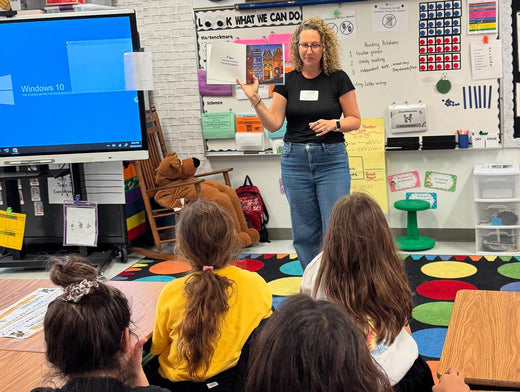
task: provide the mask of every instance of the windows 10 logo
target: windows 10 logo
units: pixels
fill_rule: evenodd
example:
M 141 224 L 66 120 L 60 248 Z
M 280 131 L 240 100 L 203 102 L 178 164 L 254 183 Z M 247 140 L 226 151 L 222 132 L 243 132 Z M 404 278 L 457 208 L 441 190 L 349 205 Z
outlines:
M 14 105 L 14 99 L 11 75 L 3 75 L 5 76 L 0 76 L 0 104 L 9 105 Z

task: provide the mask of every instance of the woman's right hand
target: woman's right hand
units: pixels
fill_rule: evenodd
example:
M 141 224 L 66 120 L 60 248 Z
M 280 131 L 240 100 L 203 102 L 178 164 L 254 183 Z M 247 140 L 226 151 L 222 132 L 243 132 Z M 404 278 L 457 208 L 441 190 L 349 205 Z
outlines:
M 243 84 L 237 77 L 236 80 L 237 82 L 249 100 L 253 98 L 258 99 L 257 97 L 259 97 L 258 93 L 259 87 L 259 82 L 256 76 L 254 74 L 253 77 L 253 83 L 251 84 Z

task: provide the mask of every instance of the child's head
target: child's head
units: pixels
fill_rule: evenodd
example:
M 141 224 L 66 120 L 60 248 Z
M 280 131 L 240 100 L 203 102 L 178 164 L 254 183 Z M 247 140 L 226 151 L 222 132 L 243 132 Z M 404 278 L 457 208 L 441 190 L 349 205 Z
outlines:
M 363 260 L 369 258 L 370 255 L 380 255 L 382 256 L 395 255 L 397 252 L 394 239 L 382 210 L 375 200 L 369 194 L 357 192 L 344 196 L 336 202 L 331 212 L 328 228 L 324 242 L 324 251 L 336 251 L 330 247 L 342 246 L 340 251 L 345 252 L 349 255 L 349 259 L 356 259 Z
M 66 377 L 78 375 L 89 372 L 103 370 L 120 370 L 120 346 L 123 334 L 130 323 L 130 309 L 127 299 L 120 291 L 97 280 L 97 271 L 88 260 L 80 256 L 67 256 L 60 258 L 55 258 L 51 267 L 50 278 L 53 283 L 64 288 L 64 293 L 48 305 L 44 321 L 44 332 L 47 349 L 46 353 L 48 361 Z
M 317 279 L 329 299 L 341 304 L 353 316 L 357 317 L 368 331 L 369 322 L 377 332 L 380 339 L 387 338 L 392 341 L 411 317 L 412 303 L 412 295 L 409 288 L 403 260 L 399 257 L 394 238 L 381 208 L 373 198 L 365 193 L 356 192 L 339 199 L 333 207 L 324 241 L 322 261 Z
M 300 294 L 286 299 L 270 318 L 254 341 L 250 354 L 247 387 L 247 392 L 298 392 L 351 391 L 382 392 L 391 390 L 387 378 L 374 362 L 367 348 L 364 337 L 358 327 L 341 308 L 327 301 L 316 301 L 308 296 Z
M 226 265 L 231 260 L 238 250 L 237 245 L 237 240 L 232 219 L 224 209 L 214 202 L 206 199 L 199 199 L 192 202 L 185 208 L 181 214 L 176 227 L 176 253 L 187 260 L 195 270 L 202 270 L 204 266 L 213 266 L 216 268 L 220 268 Z

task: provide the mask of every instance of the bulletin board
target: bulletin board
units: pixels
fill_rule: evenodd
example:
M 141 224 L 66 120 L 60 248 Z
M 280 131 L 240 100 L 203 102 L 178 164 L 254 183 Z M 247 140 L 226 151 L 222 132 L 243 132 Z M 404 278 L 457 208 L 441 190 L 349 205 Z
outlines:
M 498 19 L 492 29 L 469 31 L 473 24 L 468 6 L 481 1 L 444 0 L 436 1 L 407 0 L 399 2 L 352 2 L 238 11 L 234 7 L 220 8 L 194 9 L 199 69 L 205 69 L 205 43 L 210 41 L 265 40 L 276 39 L 292 33 L 297 25 L 307 17 L 318 16 L 327 21 L 337 34 L 340 42 L 342 66 L 354 83 L 361 115 L 365 118 L 385 118 L 385 137 L 455 135 L 458 129 L 495 134 L 500 132 L 500 82 L 502 75 L 502 49 L 498 34 Z M 409 131 L 393 133 L 389 123 L 389 108 L 389 107 L 423 105 L 426 109 L 426 131 Z M 237 99 L 237 89 L 234 85 L 231 96 L 201 96 L 201 109 L 203 113 L 222 112 L 255 115 L 248 99 Z M 233 151 L 237 149 L 234 139 L 207 139 L 207 151 Z M 277 139 L 271 139 L 265 134 L 263 148 L 267 151 L 276 150 Z M 449 91 L 442 93 L 437 86 L 440 80 L 449 80 Z

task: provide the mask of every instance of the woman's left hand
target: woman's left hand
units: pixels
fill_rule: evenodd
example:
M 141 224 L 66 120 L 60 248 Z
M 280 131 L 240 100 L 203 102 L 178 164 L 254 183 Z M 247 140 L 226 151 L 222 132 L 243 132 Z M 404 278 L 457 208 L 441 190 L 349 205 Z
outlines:
M 334 131 L 336 128 L 335 120 L 330 120 L 320 119 L 316 121 L 309 123 L 309 127 L 315 132 L 317 136 L 322 136 L 328 133 L 329 132 Z

